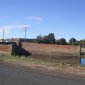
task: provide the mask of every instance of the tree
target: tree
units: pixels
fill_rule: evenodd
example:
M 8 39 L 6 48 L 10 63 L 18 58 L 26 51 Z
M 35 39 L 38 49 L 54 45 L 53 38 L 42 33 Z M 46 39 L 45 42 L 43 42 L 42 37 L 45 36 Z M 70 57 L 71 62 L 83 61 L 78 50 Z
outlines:
M 58 40 L 57 39 L 56 43 L 62 45 L 67 45 L 67 43 L 65 39 L 64 38 L 62 38 Z
M 45 36 L 40 36 L 42 35 L 37 36 L 36 41 L 38 43 L 42 43 L 51 44 L 55 44 L 55 37 L 53 33 L 49 33 L 49 34 Z
M 54 44 L 55 42 L 55 37 L 53 33 L 50 33 L 48 36 L 49 42 L 50 44 Z
M 55 37 L 53 33 L 49 33 L 48 35 L 43 37 L 43 42 L 49 44 L 55 44 Z
M 70 46 L 71 45 L 75 45 L 76 41 L 77 42 L 75 38 L 71 38 L 69 41 Z
M 85 45 L 85 40 L 80 40 L 80 45 Z
M 65 39 L 63 38 L 60 39 L 60 44 L 62 45 L 66 45 L 67 43 Z
M 40 34 L 38 37 L 37 35 L 36 42 L 39 43 L 43 43 L 43 38 Z
M 60 44 L 60 39 L 59 39 L 55 41 L 56 44 Z

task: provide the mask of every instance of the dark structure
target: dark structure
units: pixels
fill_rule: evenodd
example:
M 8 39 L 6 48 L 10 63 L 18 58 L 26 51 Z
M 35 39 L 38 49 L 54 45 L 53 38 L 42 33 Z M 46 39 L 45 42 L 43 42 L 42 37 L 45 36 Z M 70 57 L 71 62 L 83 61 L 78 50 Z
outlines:
M 11 45 L 12 47 L 11 51 L 11 55 L 15 55 L 24 56 L 28 56 L 32 54 L 30 53 L 26 50 L 23 48 L 22 47 L 22 43 L 21 42 L 15 43 L 17 42 L 0 42 L 0 44 L 5 45 Z
M 31 55 L 31 53 L 30 53 L 26 50 L 23 48 L 22 47 L 22 43 L 20 42 L 17 43 L 19 44 L 13 44 L 12 47 L 13 48 L 12 51 L 12 55 L 25 56 L 26 56 L 26 57 Z

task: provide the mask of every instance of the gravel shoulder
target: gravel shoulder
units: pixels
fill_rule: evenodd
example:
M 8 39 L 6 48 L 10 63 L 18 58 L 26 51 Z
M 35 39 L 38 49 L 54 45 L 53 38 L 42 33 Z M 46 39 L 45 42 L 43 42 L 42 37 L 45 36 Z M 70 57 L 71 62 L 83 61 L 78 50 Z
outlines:
M 26 67 L 24 68 L 29 68 L 33 70 L 37 71 L 41 73 L 44 72 L 45 74 L 49 74 L 53 76 L 56 76 L 66 78 L 76 79 L 81 80 L 85 80 L 85 67 L 82 67 L 78 65 L 79 66 L 73 66 L 69 64 L 58 64 L 56 63 L 55 65 L 43 64 L 39 63 L 41 64 L 33 63 L 34 62 L 21 61 L 13 59 L 3 59 L 5 60 L 0 60 L 0 63 L 5 63 L 14 65 L 19 66 Z

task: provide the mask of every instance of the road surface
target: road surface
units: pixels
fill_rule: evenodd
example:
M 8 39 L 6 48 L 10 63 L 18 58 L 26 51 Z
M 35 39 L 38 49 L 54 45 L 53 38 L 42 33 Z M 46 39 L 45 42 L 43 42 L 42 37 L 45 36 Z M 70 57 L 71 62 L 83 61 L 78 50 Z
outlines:
M 8 64 L 4 64 L 0 63 L 0 85 L 85 85 L 85 82 L 80 80 L 76 80 L 63 78 L 55 76 L 57 77 L 54 76 L 48 75 L 47 75 L 43 73 L 41 73 L 37 71 L 30 70 L 28 67 L 28 69 L 26 68 L 21 68 L 23 67 Z

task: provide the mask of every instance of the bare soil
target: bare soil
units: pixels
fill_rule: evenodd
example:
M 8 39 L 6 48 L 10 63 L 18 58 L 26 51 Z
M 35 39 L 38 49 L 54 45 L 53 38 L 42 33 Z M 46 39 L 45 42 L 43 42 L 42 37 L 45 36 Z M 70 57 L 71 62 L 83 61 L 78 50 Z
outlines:
M 85 67 L 82 67 L 78 65 L 72 66 L 74 65 L 68 64 L 63 64 L 59 63 L 61 64 L 57 63 L 59 64 L 55 63 L 54 65 L 45 64 L 47 65 L 43 64 L 36 64 L 35 62 L 35 64 L 32 62 L 27 62 L 15 60 L 8 59 L 10 60 L 3 60 L 5 61 L 1 60 L 0 59 L 0 63 L 6 63 L 18 66 L 21 66 L 35 70 L 38 70 L 40 72 L 44 72 L 44 73 L 56 76 L 61 76 L 65 78 L 70 78 L 75 79 L 73 78 L 77 79 L 75 78 L 85 80 Z

